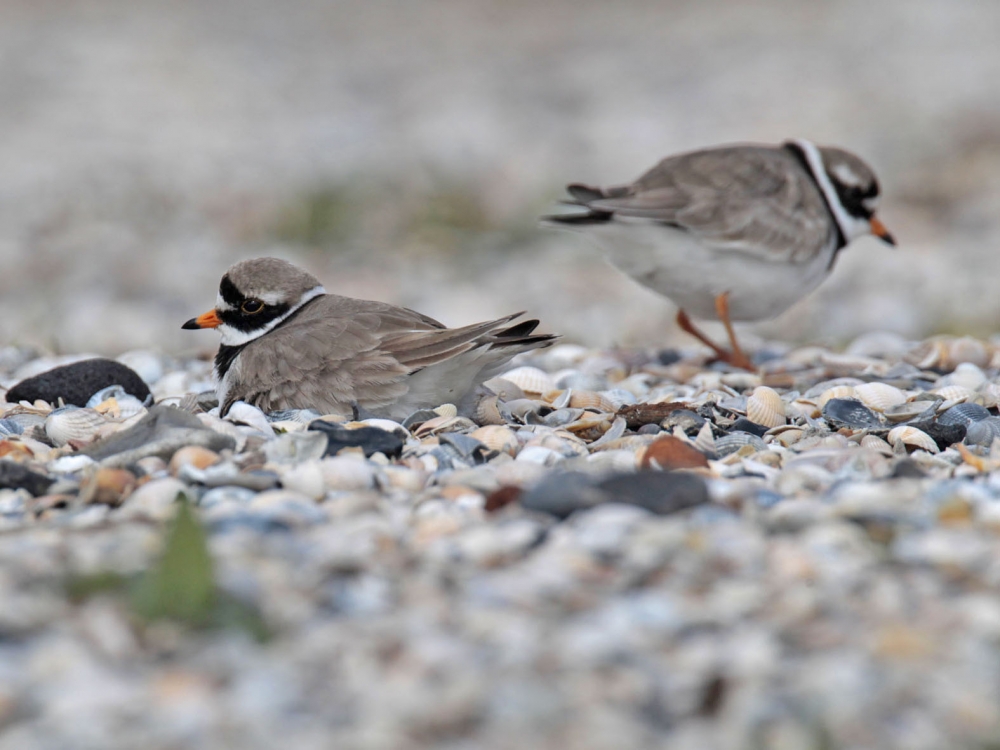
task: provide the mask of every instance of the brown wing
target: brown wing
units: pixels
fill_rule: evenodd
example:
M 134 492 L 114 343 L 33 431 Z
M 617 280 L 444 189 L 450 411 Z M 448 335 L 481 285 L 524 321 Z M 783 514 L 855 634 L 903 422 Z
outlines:
M 512 329 L 497 330 L 518 315 L 450 330 L 435 320 L 414 311 L 381 303 L 327 295 L 304 309 L 301 314 L 248 345 L 239 355 L 239 389 L 229 395 L 230 402 L 242 398 L 266 411 L 307 406 L 331 412 L 350 413 L 354 405 L 377 412 L 405 397 L 409 387 L 408 375 L 485 344 L 510 345 L 548 341 L 551 337 L 526 336 L 523 324 Z
M 577 203 L 610 220 L 630 217 L 647 219 L 686 229 L 704 244 L 717 249 L 745 252 L 777 261 L 806 260 L 813 257 L 816 247 L 826 241 L 834 231 L 828 211 L 814 182 L 788 152 L 781 148 L 758 146 L 734 146 L 688 153 L 666 158 L 632 184 L 603 190 L 572 185 L 570 191 Z

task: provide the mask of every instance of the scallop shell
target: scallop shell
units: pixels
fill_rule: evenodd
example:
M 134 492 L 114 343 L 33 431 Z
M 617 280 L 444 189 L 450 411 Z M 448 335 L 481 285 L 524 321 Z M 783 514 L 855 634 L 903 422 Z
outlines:
M 500 425 L 487 425 L 470 432 L 469 436 L 479 441 L 492 450 L 514 456 L 518 451 L 519 443 L 516 433 L 508 427 Z
M 608 398 L 604 395 L 595 391 L 573 390 L 568 405 L 574 408 L 581 408 L 595 410 L 599 412 L 613 412 L 617 411 L 617 406 Z
M 779 394 L 768 386 L 758 386 L 747 399 L 746 410 L 747 418 L 754 423 L 770 428 L 785 424 L 785 405 Z
M 878 382 L 872 382 L 859 385 L 854 387 L 855 397 L 860 400 L 871 409 L 878 412 L 884 412 L 888 409 L 903 404 L 908 400 L 905 393 L 899 389 L 887 384 Z
M 79 444 L 89 443 L 98 437 L 101 429 L 110 423 L 102 414 L 92 409 L 69 406 L 53 410 L 45 420 L 45 430 L 46 434 L 56 446 L 62 446 L 72 442 Z
M 990 447 L 995 439 L 1000 437 L 1000 418 L 996 417 L 989 417 L 989 418 L 970 424 L 968 427 L 965 438 L 965 442 L 970 445 L 977 445 L 985 447 Z
M 535 394 L 539 395 L 556 389 L 555 383 L 549 375 L 538 368 L 527 366 L 521 366 L 513 369 L 501 375 L 501 379 L 511 382 L 527 394 Z
M 985 407 L 975 403 L 960 403 L 946 410 L 939 416 L 937 420 L 939 424 L 948 425 L 963 425 L 968 426 L 976 422 L 983 421 L 991 416 L 990 412 Z
M 832 399 L 856 399 L 855 392 L 855 387 L 850 385 L 836 385 L 821 393 L 816 402 L 817 409 L 822 410 L 826 403 Z
M 861 438 L 860 447 L 872 450 L 887 456 L 893 456 L 893 450 L 889 443 L 877 436 L 868 434 Z
M 925 450 L 931 453 L 938 453 L 939 449 L 933 438 L 925 432 L 913 427 L 904 425 L 893 428 L 889 433 L 887 437 L 889 443 L 895 447 L 901 443 L 906 446 Z
M 975 395 L 974 391 L 966 387 L 959 385 L 947 385 L 935 389 L 930 392 L 942 397 L 946 401 L 964 401 L 970 399 Z
M 740 431 L 736 431 L 716 438 L 714 442 L 717 455 L 721 457 L 734 453 L 747 446 L 752 446 L 755 451 L 767 450 L 767 446 L 763 439 L 750 433 Z
M 983 370 L 974 364 L 970 363 L 961 363 L 956 366 L 954 371 L 940 380 L 941 386 L 961 386 L 974 391 L 989 381 Z

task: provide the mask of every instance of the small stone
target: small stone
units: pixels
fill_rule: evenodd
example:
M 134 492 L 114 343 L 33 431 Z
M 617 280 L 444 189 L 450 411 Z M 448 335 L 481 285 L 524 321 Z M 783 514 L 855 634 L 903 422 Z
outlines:
M 617 411 L 616 416 L 620 416 L 625 418 L 629 429 L 636 430 L 646 424 L 659 424 L 673 412 L 679 410 L 686 410 L 694 408 L 689 404 L 679 402 L 650 404 L 646 403 L 624 405 Z
M 11 403 L 22 401 L 34 402 L 40 399 L 55 406 L 61 397 L 64 404 L 84 407 L 93 394 L 111 385 L 120 385 L 130 394 L 143 401 L 150 397 L 150 391 L 145 382 L 129 367 L 109 359 L 95 358 L 57 367 L 19 382 L 6 393 L 6 400 Z
M 706 456 L 692 446 L 677 437 L 665 436 L 656 440 L 648 446 L 642 455 L 640 466 L 644 469 L 652 469 L 666 471 L 677 469 L 700 468 L 708 468 L 708 461 Z
M 183 446 L 196 445 L 215 451 L 234 448 L 236 442 L 232 437 L 218 433 L 204 426 L 199 418 L 175 407 L 159 404 L 150 409 L 142 419 L 133 426 L 90 445 L 80 452 L 109 466 L 126 466 L 148 456 L 158 456 L 168 461 Z
M 397 457 L 401 456 L 405 440 L 392 432 L 375 427 L 362 427 L 355 429 L 349 429 L 336 424 L 321 420 L 317 420 L 309 424 L 308 430 L 324 432 L 329 440 L 324 456 L 335 456 L 341 449 L 349 447 L 360 447 L 367 458 L 379 451 L 389 457 Z
M 138 487 L 127 499 L 122 505 L 118 513 L 123 513 L 129 516 L 145 516 L 160 520 L 164 520 L 173 516 L 174 512 L 174 504 L 180 494 L 191 496 L 189 488 L 181 480 L 170 477 L 150 481 Z
M 664 515 L 706 503 L 709 499 L 707 484 L 701 477 L 690 473 L 641 471 L 636 473 L 614 475 L 599 482 L 598 487 L 608 495 L 610 501 L 631 504 L 644 508 L 658 515 Z
M 324 458 L 318 463 L 326 488 L 333 490 L 344 491 L 363 490 L 373 488 L 375 481 L 375 473 L 371 466 L 365 461 L 355 456 L 345 455 Z
M 25 489 L 33 496 L 37 497 L 45 494 L 55 481 L 42 474 L 32 471 L 21 464 L 8 460 L 0 460 L 0 488 L 19 489 Z
M 325 496 L 326 490 L 324 474 L 319 461 L 308 461 L 289 467 L 280 474 L 283 488 L 300 493 L 315 500 L 320 500 Z
M 490 493 L 486 498 L 484 508 L 487 512 L 491 513 L 495 512 L 508 505 L 515 502 L 519 499 L 523 492 L 521 488 L 509 485 L 505 485 Z
M 134 474 L 124 469 L 101 467 L 87 480 L 81 485 L 79 497 L 82 504 L 100 504 L 117 507 L 132 493 L 136 486 L 137 480 Z
M 178 450 L 169 461 L 169 470 L 170 474 L 176 476 L 181 466 L 188 465 L 193 466 L 198 469 L 204 469 L 217 463 L 221 460 L 219 454 L 214 451 L 198 446 L 186 446 Z
M 526 509 L 544 512 L 565 519 L 575 511 L 593 507 L 607 500 L 607 494 L 594 485 L 593 479 L 590 475 L 578 472 L 556 472 L 550 474 L 528 491 L 523 494 L 520 499 L 521 505 Z

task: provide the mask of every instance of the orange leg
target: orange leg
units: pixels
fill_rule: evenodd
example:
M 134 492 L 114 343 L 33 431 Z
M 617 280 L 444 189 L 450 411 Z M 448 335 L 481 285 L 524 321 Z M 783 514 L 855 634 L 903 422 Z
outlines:
M 717 296 L 715 300 L 716 311 L 726 330 L 732 349 L 728 351 L 711 340 L 693 324 L 689 317 L 682 309 L 677 312 L 677 323 L 680 328 L 696 338 L 711 349 L 719 360 L 740 368 L 752 371 L 756 369 L 750 359 L 742 350 L 737 341 L 730 318 L 728 301 L 730 293 L 726 292 Z
M 738 342 L 731 322 L 729 308 L 729 291 L 716 296 L 715 303 L 717 314 L 724 326 L 730 341 L 731 351 L 728 357 L 722 359 L 736 367 L 751 371 L 756 369 L 750 359 L 742 350 Z

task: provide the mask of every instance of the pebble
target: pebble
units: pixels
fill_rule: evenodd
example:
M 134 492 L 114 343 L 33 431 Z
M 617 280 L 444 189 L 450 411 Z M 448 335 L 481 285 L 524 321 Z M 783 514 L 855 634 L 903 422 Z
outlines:
M 64 404 L 84 407 L 93 394 L 109 386 L 118 385 L 124 388 L 125 392 L 143 401 L 150 397 L 149 388 L 139 375 L 127 366 L 113 360 L 94 358 L 56 367 L 21 381 L 9 389 L 5 397 L 9 403 L 24 401 L 33 403 L 39 400 L 55 405 L 61 400 Z
M 0 646 L 0 720 L 8 745 L 49 746 L 135 746 L 169 734 L 173 745 L 222 745 L 236 725 L 297 746 L 505 746 L 511 742 L 542 747 L 725 747 L 755 736 L 785 746 L 848 746 L 862 735 L 871 746 L 894 747 L 911 718 L 951 730 L 932 746 L 982 746 L 1000 720 L 1000 695 L 991 666 L 1000 627 L 1000 452 L 993 343 L 966 339 L 904 346 L 897 336 L 868 336 L 844 353 L 775 347 L 759 373 L 734 373 L 686 353 L 596 352 L 574 346 L 533 353 L 496 379 L 490 419 L 444 404 L 399 423 L 303 411 L 266 415 L 249 406 L 223 419 L 212 413 L 210 362 L 172 360 L 147 351 L 124 358 L 153 383 L 158 403 L 145 406 L 119 391 L 88 395 L 109 433 L 88 446 L 47 428 L 54 404 L 0 402 Z M 67 598 L 67 580 L 134 580 L 156 562 L 179 495 L 187 496 L 205 524 L 219 590 L 260 613 L 272 640 L 261 645 L 232 623 L 202 631 L 171 622 L 136 623 L 126 592 Z M 0 352 L 0 378 L 52 369 L 53 363 Z

